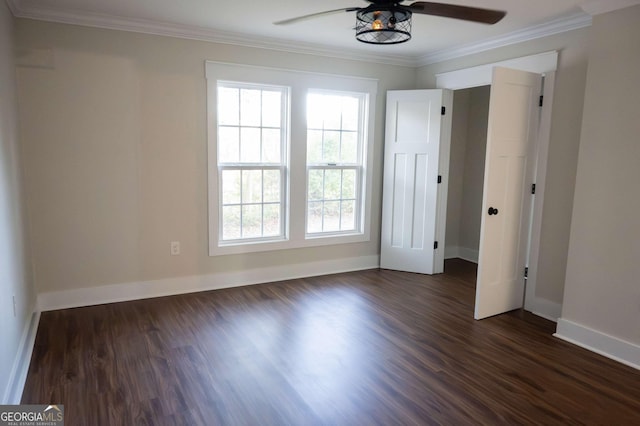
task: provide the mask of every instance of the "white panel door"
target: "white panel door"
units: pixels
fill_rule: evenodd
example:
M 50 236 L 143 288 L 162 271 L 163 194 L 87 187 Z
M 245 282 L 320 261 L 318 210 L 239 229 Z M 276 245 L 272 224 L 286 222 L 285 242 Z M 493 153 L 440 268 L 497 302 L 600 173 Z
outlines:
M 524 271 L 526 260 L 531 199 L 530 189 L 533 179 L 539 115 L 539 100 L 542 77 L 537 74 L 522 71 L 495 67 L 491 90 L 485 171 L 479 259 L 476 292 L 475 319 L 481 319 L 522 307 L 524 294 Z
M 381 233 L 381 268 L 429 274 L 443 271 L 443 256 L 435 256 L 434 244 L 436 237 L 438 191 L 439 187 L 446 187 L 438 184 L 441 126 L 442 120 L 441 109 L 443 105 L 443 90 L 387 91 L 387 105 L 385 137 L 382 226 Z M 444 217 L 441 212 L 442 222 L 444 229 Z M 446 206 L 446 195 L 443 200 Z

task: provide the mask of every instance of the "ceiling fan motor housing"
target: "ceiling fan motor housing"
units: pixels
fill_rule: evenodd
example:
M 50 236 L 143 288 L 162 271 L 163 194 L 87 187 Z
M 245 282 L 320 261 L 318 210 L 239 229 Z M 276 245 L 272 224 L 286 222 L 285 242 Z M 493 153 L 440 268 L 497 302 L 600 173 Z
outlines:
M 372 44 L 396 44 L 408 41 L 411 37 L 411 22 L 412 12 L 404 7 L 392 4 L 373 4 L 365 8 L 358 10 L 356 14 L 356 39 L 362 42 Z

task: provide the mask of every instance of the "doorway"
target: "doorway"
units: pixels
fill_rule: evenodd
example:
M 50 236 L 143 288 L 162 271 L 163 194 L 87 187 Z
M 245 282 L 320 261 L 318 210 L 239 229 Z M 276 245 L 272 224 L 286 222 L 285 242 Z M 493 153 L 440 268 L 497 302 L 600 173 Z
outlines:
M 445 252 L 445 259 L 459 258 L 477 264 L 479 251 L 484 177 L 490 92 L 490 85 L 454 91 L 453 99 L 453 111 L 450 152 Z
M 532 209 L 532 219 L 530 231 L 529 252 L 527 258 L 528 273 L 524 306 L 526 310 L 534 312 L 544 312 L 548 310 L 539 300 L 536 295 L 537 274 L 545 190 L 548 149 L 550 136 L 552 109 L 552 102 L 548 102 L 547 99 L 553 99 L 555 80 L 555 70 L 557 69 L 558 51 L 550 51 L 533 55 L 480 65 L 474 67 L 444 72 L 436 75 L 436 87 L 440 89 L 458 90 L 483 86 L 491 84 L 493 67 L 500 66 L 532 72 L 544 75 L 544 89 L 545 99 L 541 109 L 538 137 L 538 150 L 534 160 L 536 189 L 535 194 L 535 202 Z
M 507 61 L 511 68 L 498 63 L 436 75 L 438 89 L 387 92 L 387 108 L 381 249 L 381 267 L 425 273 L 441 273 L 445 255 L 446 239 L 448 177 L 455 174 L 449 171 L 452 113 L 453 90 L 474 88 L 491 84 L 488 116 L 482 131 L 472 131 L 472 135 L 487 135 L 485 162 L 483 179 L 467 179 L 483 188 L 475 192 L 482 200 L 478 254 L 478 268 L 475 319 L 481 319 L 522 307 L 527 270 L 534 264 L 532 272 L 536 269 L 542 203 L 533 203 L 531 192 L 537 178 L 544 180 L 550 116 L 550 103 L 542 102 L 542 75 L 548 75 L 552 84 L 557 52 Z M 406 264 L 409 258 L 410 267 L 425 264 L 423 254 L 434 260 L 433 267 L 423 271 L 409 269 Z M 460 246 L 449 245 L 449 257 L 460 256 Z M 475 244 L 467 244 L 467 256 L 475 260 Z M 417 127 L 432 130 L 437 133 L 403 131 Z M 454 196 L 451 204 L 462 206 L 463 199 Z M 423 167 L 427 159 L 435 160 L 436 167 Z M 430 153 L 424 150 L 433 143 L 440 144 Z M 458 239 L 460 244 L 460 221 L 458 216 Z M 552 85 L 544 93 L 552 96 Z M 420 185 L 411 185 L 419 177 Z M 458 193 L 464 195 L 464 184 Z M 465 209 L 465 213 L 473 214 L 471 209 Z M 399 255 L 390 256 L 394 249 Z M 402 139 L 398 135 L 410 135 Z

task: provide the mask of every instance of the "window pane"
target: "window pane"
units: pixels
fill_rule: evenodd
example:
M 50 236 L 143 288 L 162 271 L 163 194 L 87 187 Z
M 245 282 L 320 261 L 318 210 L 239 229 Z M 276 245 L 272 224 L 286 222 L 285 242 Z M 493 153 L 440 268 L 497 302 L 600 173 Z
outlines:
M 341 199 L 356 199 L 356 170 L 343 170 L 342 181 L 342 194 Z
M 262 170 L 244 170 L 242 173 L 242 203 L 262 203 Z
M 242 238 L 254 238 L 262 236 L 262 205 L 258 204 L 259 205 L 242 205 Z
M 340 199 L 341 189 L 341 170 L 325 170 L 324 185 L 324 200 L 336 200 Z
M 358 154 L 357 151 L 358 147 L 357 138 L 357 132 L 342 132 L 341 151 L 341 163 L 357 163 Z
M 262 129 L 262 163 L 281 163 L 281 155 L 280 151 L 281 143 L 281 134 L 279 129 Z
M 322 163 L 322 130 L 307 130 L 307 162 L 313 164 Z
M 240 124 L 243 126 L 260 126 L 261 118 L 261 91 L 252 89 L 241 89 L 240 98 L 241 102 L 240 107 Z
M 240 204 L 241 183 L 240 178 L 241 174 L 240 170 L 224 170 L 222 173 L 222 195 L 223 205 L 234 204 Z
M 323 231 L 327 232 L 336 231 L 340 230 L 340 201 L 328 201 L 324 203 L 323 227 Z
M 219 163 L 239 162 L 239 128 L 235 127 L 218 127 L 218 147 Z
M 236 239 L 241 237 L 241 223 L 240 218 L 241 214 L 241 210 L 240 206 L 224 206 L 222 212 L 222 240 Z
M 322 225 L 323 203 L 321 202 L 308 202 L 307 227 L 307 232 L 309 233 L 322 232 Z
M 280 204 L 265 204 L 263 207 L 263 228 L 264 226 L 263 236 L 277 236 L 281 234 L 280 206 Z
M 323 95 L 322 100 L 324 123 L 324 128 L 326 129 L 337 130 L 341 129 L 341 109 L 340 107 L 342 98 L 341 96 L 327 95 Z
M 277 91 L 262 91 L 262 126 L 269 127 L 281 127 L 281 122 L 282 92 Z
M 340 156 L 340 132 L 334 131 L 325 131 L 323 139 L 323 162 L 328 163 L 338 163 Z
M 261 150 L 260 148 L 261 142 L 260 133 L 260 129 L 252 128 L 241 128 L 241 140 L 240 161 L 244 163 L 260 163 L 260 154 Z
M 270 202 L 280 202 L 280 193 L 281 185 L 280 178 L 281 174 L 280 170 L 265 170 L 263 173 L 263 200 L 265 203 Z
M 314 169 L 309 171 L 308 176 L 308 200 L 323 200 L 323 177 L 324 171 L 322 170 Z
M 355 201 L 343 201 L 341 204 L 341 219 L 340 230 L 344 231 L 351 230 L 355 230 L 355 214 L 354 216 L 355 208 Z
M 348 97 L 346 96 L 342 98 L 342 130 L 349 130 L 354 131 L 358 130 L 359 101 L 356 97 Z
M 323 115 L 324 105 L 322 101 L 322 95 L 312 93 L 307 95 L 307 128 L 316 129 L 323 129 Z
M 239 125 L 239 89 L 234 88 L 218 87 L 217 111 L 218 119 L 218 125 Z

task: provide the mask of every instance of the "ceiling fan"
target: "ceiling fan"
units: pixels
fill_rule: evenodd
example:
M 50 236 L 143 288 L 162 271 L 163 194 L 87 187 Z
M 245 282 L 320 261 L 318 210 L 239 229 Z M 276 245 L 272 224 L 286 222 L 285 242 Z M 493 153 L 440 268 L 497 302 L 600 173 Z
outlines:
M 372 44 L 396 44 L 408 41 L 411 37 L 411 18 L 413 13 L 437 16 L 487 24 L 494 24 L 498 22 L 505 16 L 507 12 L 480 8 L 440 3 L 419 1 L 405 5 L 401 3 L 405 0 L 365 0 L 371 4 L 365 7 L 349 7 L 319 12 L 275 22 L 274 25 L 287 25 L 322 16 L 346 12 L 356 12 L 356 38 L 362 42 Z

